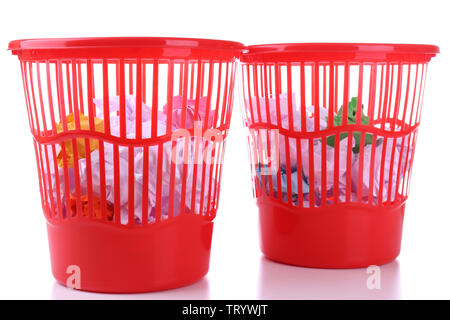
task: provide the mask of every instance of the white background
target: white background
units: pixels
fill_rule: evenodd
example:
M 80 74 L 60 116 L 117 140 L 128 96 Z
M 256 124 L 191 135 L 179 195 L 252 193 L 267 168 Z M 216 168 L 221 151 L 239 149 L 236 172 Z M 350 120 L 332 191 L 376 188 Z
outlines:
M 278 299 L 353 298 L 373 299 L 450 298 L 450 189 L 449 182 L 450 112 L 449 91 L 450 55 L 450 19 L 446 1 L 258 1 L 111 1 L 0 1 L 0 298 L 87 299 L 109 298 L 168 299 Z M 8 41 L 23 38 L 56 37 L 86 37 L 91 36 L 169 36 L 211 38 L 240 41 L 246 44 L 285 42 L 369 42 L 426 43 L 439 45 L 442 53 L 432 60 L 429 69 L 422 121 L 416 152 L 410 197 L 406 209 L 402 251 L 397 261 L 381 267 L 381 290 L 367 290 L 365 269 L 341 270 L 327 270 L 300 268 L 277 264 L 264 259 L 259 251 L 256 206 L 252 197 L 245 133 L 242 126 L 237 89 L 232 125 L 226 152 L 219 211 L 215 223 L 210 271 L 204 279 L 188 287 L 151 294 L 127 295 L 103 295 L 73 291 L 56 284 L 51 274 L 44 216 L 41 211 L 34 153 L 28 125 L 18 60 L 6 50 Z

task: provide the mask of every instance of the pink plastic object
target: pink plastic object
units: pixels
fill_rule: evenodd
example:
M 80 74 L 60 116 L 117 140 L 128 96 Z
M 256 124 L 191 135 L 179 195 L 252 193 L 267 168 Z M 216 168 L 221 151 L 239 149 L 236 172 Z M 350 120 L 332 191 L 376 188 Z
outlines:
M 178 38 L 83 38 L 79 39 L 40 39 L 11 41 L 8 48 L 19 57 L 30 127 L 36 155 L 42 204 L 47 223 L 53 274 L 60 283 L 83 290 L 105 292 L 135 292 L 159 290 L 187 285 L 203 277 L 208 271 L 213 221 L 217 211 L 223 154 L 231 117 L 236 59 L 242 49 L 242 44 L 228 41 Z M 181 155 L 181 163 L 176 160 L 175 154 Z
M 412 164 L 420 117 L 428 62 L 439 52 L 439 48 L 433 45 L 306 43 L 302 44 L 274 44 L 250 46 L 241 58 L 243 97 L 243 119 L 250 132 L 249 143 L 255 197 L 259 208 L 262 252 L 269 258 L 284 263 L 302 266 L 328 268 L 350 268 L 390 262 L 399 255 L 405 204 L 409 190 Z

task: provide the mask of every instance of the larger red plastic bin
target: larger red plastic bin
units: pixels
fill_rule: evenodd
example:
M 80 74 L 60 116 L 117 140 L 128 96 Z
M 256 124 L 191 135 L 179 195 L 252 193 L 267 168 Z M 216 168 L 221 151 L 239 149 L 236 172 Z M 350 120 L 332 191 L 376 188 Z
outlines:
M 35 149 L 43 211 L 46 216 L 53 274 L 60 283 L 82 290 L 105 292 L 136 292 L 166 289 L 186 285 L 203 277 L 208 271 L 213 221 L 217 210 L 223 155 L 231 117 L 236 60 L 242 49 L 241 43 L 227 41 L 179 38 L 80 38 L 76 39 L 37 39 L 12 41 L 8 48 L 19 57 L 29 121 Z
M 242 102 L 244 123 L 249 129 L 249 144 L 254 191 L 259 209 L 262 251 L 268 258 L 284 263 L 302 266 L 328 268 L 349 268 L 383 264 L 393 260 L 399 255 L 405 206 L 409 190 L 412 165 L 421 111 L 428 62 L 439 52 L 439 47 L 429 45 L 333 43 L 251 45 L 241 59 Z

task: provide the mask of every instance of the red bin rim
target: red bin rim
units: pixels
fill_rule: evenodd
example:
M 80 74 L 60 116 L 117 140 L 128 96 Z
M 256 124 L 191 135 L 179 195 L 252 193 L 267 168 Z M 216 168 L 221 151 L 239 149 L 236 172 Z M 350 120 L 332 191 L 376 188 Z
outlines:
M 238 42 L 222 40 L 191 38 L 163 37 L 89 37 L 87 38 L 51 38 L 15 40 L 10 42 L 8 48 L 14 55 L 18 55 L 21 60 L 52 59 L 71 59 L 75 58 L 86 59 L 103 59 L 134 58 L 136 57 L 158 59 L 207 59 L 211 58 L 222 59 L 230 61 L 239 57 L 244 49 L 244 45 Z
M 436 54 L 440 52 L 438 46 L 427 44 L 405 44 L 383 43 L 277 43 L 275 44 L 263 44 L 251 45 L 247 47 L 247 51 L 243 54 L 254 54 L 284 52 L 312 52 L 335 53 L 358 53 L 362 52 L 373 53 L 388 53 L 411 54 Z
M 69 49 L 92 48 L 161 48 L 165 47 L 199 49 L 208 50 L 230 50 L 239 52 L 244 48 L 243 44 L 238 42 L 223 40 L 192 38 L 166 37 L 87 37 L 83 38 L 54 38 L 22 39 L 10 41 L 7 50 L 28 50 L 51 49 Z
M 248 46 L 246 51 L 241 56 L 241 62 L 288 62 L 311 61 L 328 61 L 364 63 L 364 62 L 405 61 L 416 63 L 423 62 L 427 62 L 439 52 L 439 47 L 434 45 L 422 44 L 404 44 L 382 43 L 279 43 L 277 44 L 261 44 Z

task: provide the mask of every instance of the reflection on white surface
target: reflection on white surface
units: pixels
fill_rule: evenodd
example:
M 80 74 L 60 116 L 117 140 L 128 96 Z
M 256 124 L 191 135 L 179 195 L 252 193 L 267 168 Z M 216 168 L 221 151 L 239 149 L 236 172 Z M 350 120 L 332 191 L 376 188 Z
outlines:
M 305 268 L 281 264 L 271 261 L 263 257 L 260 260 L 257 298 L 260 299 L 401 299 L 401 287 L 399 261 L 380 266 L 380 289 L 368 289 L 367 284 L 367 279 L 372 275 L 367 273 L 365 268 L 351 269 L 323 269 Z
M 114 299 L 126 300 L 130 299 L 137 300 L 173 300 L 190 299 L 197 300 L 210 299 L 209 279 L 205 277 L 191 285 L 180 288 L 156 292 L 132 294 L 109 294 L 86 292 L 67 288 L 55 281 L 52 286 L 52 298 L 58 300 L 68 300 L 66 299 L 75 300 L 79 299 L 94 300 L 116 300 Z

